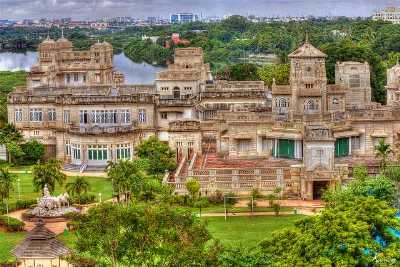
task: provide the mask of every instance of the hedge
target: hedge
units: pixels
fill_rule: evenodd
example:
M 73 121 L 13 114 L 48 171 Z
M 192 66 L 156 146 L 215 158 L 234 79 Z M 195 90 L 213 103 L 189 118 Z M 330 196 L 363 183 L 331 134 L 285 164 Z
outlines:
M 0 226 L 3 226 L 7 231 L 12 232 L 23 231 L 23 229 L 25 225 L 25 223 L 15 218 L 3 215 L 1 216 L 0 217 Z

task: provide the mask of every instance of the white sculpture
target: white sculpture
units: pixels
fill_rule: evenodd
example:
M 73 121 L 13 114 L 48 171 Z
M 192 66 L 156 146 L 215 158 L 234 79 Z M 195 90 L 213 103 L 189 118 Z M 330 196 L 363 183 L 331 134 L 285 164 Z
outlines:
M 36 216 L 41 217 L 55 217 L 62 216 L 68 212 L 75 212 L 79 211 L 74 207 L 70 207 L 69 202 L 69 197 L 68 193 L 63 193 L 56 197 L 51 195 L 46 184 L 43 190 L 43 197 L 38 200 L 37 207 L 32 210 L 31 213 Z

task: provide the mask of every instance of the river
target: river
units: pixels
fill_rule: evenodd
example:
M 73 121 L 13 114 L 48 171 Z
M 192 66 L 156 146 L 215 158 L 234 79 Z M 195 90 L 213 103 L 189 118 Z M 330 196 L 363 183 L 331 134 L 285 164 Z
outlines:
M 136 63 L 132 61 L 122 53 L 120 54 L 114 55 L 114 63 L 115 69 L 121 72 L 125 75 L 125 80 L 126 84 L 150 84 L 154 83 L 156 73 L 163 69 L 163 68 L 150 65 L 146 63 Z M 37 52 L 28 52 L 23 53 L 5 52 L 0 52 L 0 71 L 15 71 L 22 70 L 29 71 L 30 67 L 37 62 Z

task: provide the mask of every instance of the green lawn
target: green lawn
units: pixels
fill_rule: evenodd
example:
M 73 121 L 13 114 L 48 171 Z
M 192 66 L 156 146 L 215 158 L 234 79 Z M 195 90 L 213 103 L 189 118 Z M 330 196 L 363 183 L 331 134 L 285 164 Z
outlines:
M 102 177 L 85 177 L 90 185 L 90 189 L 89 193 L 97 194 L 95 195 L 98 196 L 98 192 L 102 194 L 102 199 L 104 200 L 112 198 L 112 190 L 111 181 L 106 178 Z M 20 189 L 21 199 L 24 200 L 36 199 L 36 198 L 40 197 L 41 192 L 35 192 L 32 182 L 33 178 L 32 174 L 28 173 L 19 173 L 15 175 L 20 179 Z M 73 181 L 76 177 L 69 176 L 63 186 L 61 187 L 57 185 L 54 194 L 57 195 L 66 191 L 64 187 L 66 183 Z M 11 194 L 10 201 L 11 204 L 16 202 L 18 199 L 18 190 L 17 183 L 15 181 L 14 190 Z
M 11 249 L 17 244 L 22 241 L 26 234 L 25 232 L 8 233 L 0 232 L 0 263 L 11 261 L 14 259 L 10 252 Z
M 273 216 L 237 217 L 228 217 L 226 221 L 225 221 L 224 217 L 208 217 L 203 219 L 206 224 L 208 229 L 215 239 L 219 239 L 223 245 L 230 246 L 240 246 L 251 247 L 255 246 L 264 239 L 270 237 L 272 232 L 280 229 L 294 226 L 294 222 L 303 217 L 302 215 L 290 215 L 286 216 L 281 216 L 277 217 Z
M 214 205 L 216 206 L 205 207 L 207 208 L 202 208 L 202 213 L 224 213 L 225 209 L 223 205 Z M 230 207 L 226 210 L 229 212 L 238 213 L 251 212 L 251 208 L 249 207 Z M 254 207 L 254 212 L 274 212 L 273 208 L 267 207 Z M 281 211 L 284 212 L 282 211 L 288 212 L 286 211 L 294 212 L 294 209 L 290 207 L 281 207 Z M 199 208 L 190 208 L 195 212 L 199 212 Z

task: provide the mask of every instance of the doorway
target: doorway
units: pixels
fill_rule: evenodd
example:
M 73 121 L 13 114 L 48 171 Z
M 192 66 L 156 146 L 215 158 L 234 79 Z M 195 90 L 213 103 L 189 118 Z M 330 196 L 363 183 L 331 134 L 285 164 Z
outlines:
M 329 186 L 329 182 L 327 181 L 314 181 L 313 184 L 313 200 L 319 200 L 321 199 L 324 192 L 328 187 Z
M 179 87 L 175 87 L 173 90 L 173 95 L 174 99 L 180 99 L 180 91 Z

